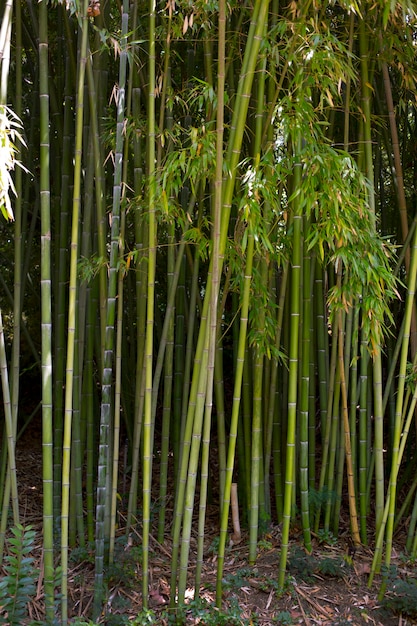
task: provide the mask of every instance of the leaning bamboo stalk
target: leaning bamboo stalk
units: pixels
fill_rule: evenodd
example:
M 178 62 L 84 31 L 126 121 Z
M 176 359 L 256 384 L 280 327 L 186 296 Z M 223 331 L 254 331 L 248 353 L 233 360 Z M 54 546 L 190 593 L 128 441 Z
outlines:
M 209 336 L 207 332 L 205 346 L 204 344 L 199 371 L 199 376 L 192 428 L 192 433 L 191 444 L 187 466 L 187 478 L 184 485 L 184 498 L 183 521 L 179 567 L 178 590 L 178 605 L 184 605 L 189 559 L 190 543 L 193 515 L 195 493 L 203 425 L 204 421 L 204 408 L 206 400 L 207 382 L 207 373 L 209 346 Z
M 217 84 L 216 137 L 216 164 L 214 186 L 214 195 L 212 245 L 211 282 L 212 287 L 209 313 L 208 344 L 207 382 L 206 390 L 202 450 L 200 503 L 198 527 L 199 531 L 198 536 L 197 565 L 195 585 L 198 596 L 201 578 L 204 544 L 204 532 L 208 481 L 210 432 L 213 402 L 213 388 L 215 373 L 215 363 L 217 350 L 218 318 L 218 304 L 220 288 L 221 267 L 220 258 L 221 211 L 222 207 L 224 115 L 225 93 L 225 58 L 226 36 L 226 5 L 225 0 L 220 0 L 219 5 L 218 32 L 218 61 Z
M 218 553 L 217 579 L 216 586 L 216 605 L 221 608 L 222 596 L 222 584 L 229 513 L 231 493 L 239 417 L 244 365 L 246 350 L 246 343 L 250 296 L 250 290 L 254 250 L 254 239 L 251 232 L 248 237 L 243 288 L 238 349 L 234 382 L 233 400 L 227 459 L 223 500 L 221 504 L 221 514 L 220 537 Z
M 404 397 L 407 360 L 410 338 L 410 331 L 411 327 L 416 286 L 417 272 L 417 230 L 412 248 L 410 264 L 405 313 L 404 317 L 405 323 L 404 333 L 399 366 L 395 419 L 393 436 L 391 468 L 389 489 L 388 493 L 390 498 L 387 523 L 386 526 L 386 548 L 385 565 L 389 567 L 391 559 L 396 501 L 398 470 L 399 472 L 400 447 L 402 435 L 402 416 L 404 404 Z

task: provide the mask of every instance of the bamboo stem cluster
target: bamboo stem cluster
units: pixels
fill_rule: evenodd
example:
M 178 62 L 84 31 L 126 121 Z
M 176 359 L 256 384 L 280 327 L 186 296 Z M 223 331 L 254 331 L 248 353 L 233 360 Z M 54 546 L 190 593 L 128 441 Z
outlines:
M 278 0 L 257 0 L 252 4 L 195 2 L 76 2 L 18 6 L 7 0 L 0 19 L 0 108 L 9 102 L 22 120 L 27 147 L 16 141 L 25 168 L 15 173 L 14 225 L 5 223 L 1 261 L 0 363 L 5 421 L 0 463 L 2 512 L 0 538 L 2 548 L 10 503 L 15 525 L 21 521 L 15 452 L 23 414 L 20 379 L 41 380 L 41 390 L 29 428 L 36 427 L 38 401 L 42 407 L 43 524 L 46 618 L 53 623 L 58 583 L 63 625 L 70 619 L 68 567 L 71 548 L 93 545 L 95 557 L 94 618 L 99 619 L 106 601 L 106 573 L 117 557 L 118 537 L 125 533 L 126 550 L 135 536 L 141 536 L 141 583 L 144 609 L 151 589 L 151 542 L 155 527 L 159 543 L 171 537 L 171 607 L 182 606 L 191 583 L 198 598 L 207 546 L 208 506 L 214 503 L 218 541 L 216 603 L 221 607 L 223 571 L 231 527 L 230 504 L 233 484 L 250 565 L 256 562 L 259 539 L 271 524 L 282 524 L 278 586 L 283 590 L 294 525 L 300 525 L 306 550 L 313 550 L 316 538 L 338 537 L 340 520 L 348 521 L 353 541 L 376 548 L 371 578 L 390 562 L 396 523 L 410 517 L 407 550 L 417 553 L 416 481 L 404 499 L 415 467 L 412 423 L 416 400 L 414 328 L 417 249 L 415 222 L 407 226 L 407 202 L 415 197 L 415 105 L 409 89 L 414 82 L 414 16 L 364 2 L 356 7 L 307 1 L 283 7 Z M 11 126 L 0 137 L 0 196 L 10 205 L 10 150 L 15 154 Z M 394 246 L 403 246 L 396 268 Z M 10 360 L 8 349 L 10 328 L 14 336 Z M 192 580 L 189 565 L 195 555 L 196 569 Z

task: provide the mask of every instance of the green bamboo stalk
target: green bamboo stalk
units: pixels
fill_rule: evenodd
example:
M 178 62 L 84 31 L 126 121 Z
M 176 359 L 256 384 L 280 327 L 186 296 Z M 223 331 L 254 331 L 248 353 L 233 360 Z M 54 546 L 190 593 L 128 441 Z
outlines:
M 185 485 L 182 537 L 181 543 L 180 562 L 178 584 L 178 603 L 181 607 L 184 603 L 187 582 L 187 576 L 189 561 L 190 542 L 193 514 L 197 472 L 199 461 L 200 447 L 204 417 L 204 408 L 206 400 L 207 384 L 207 373 L 209 346 L 209 334 L 207 333 L 201 359 L 201 366 L 198 368 L 199 374 L 198 386 L 192 428 L 192 435 L 191 444 L 187 466 L 188 466 L 187 477 Z
M 300 292 L 302 269 L 302 211 L 300 202 L 295 197 L 291 203 L 293 236 L 292 240 L 290 313 L 291 317 L 290 334 L 289 359 L 288 405 L 287 418 L 287 431 L 285 481 L 283 516 L 282 540 L 278 579 L 278 587 L 282 590 L 284 585 L 289 544 L 289 534 L 293 501 L 293 493 L 295 474 L 295 457 L 298 387 L 299 343 L 301 304 Z M 299 189 L 301 184 L 301 164 L 298 160 L 301 144 L 300 138 L 294 137 L 294 155 L 295 159 L 293 185 L 292 184 L 293 193 Z
M 253 565 L 256 561 L 259 517 L 261 480 L 260 482 L 261 473 L 260 469 L 263 462 L 262 437 L 262 390 L 263 368 L 264 356 L 256 345 L 253 350 L 253 399 L 251 435 L 250 476 L 251 481 L 250 486 L 250 501 L 249 524 L 250 533 L 249 542 L 249 564 Z
M 301 514 L 305 550 L 309 553 L 312 551 L 312 546 L 310 522 L 309 497 L 309 423 L 310 419 L 309 414 L 309 389 L 311 384 L 310 377 L 311 309 L 311 270 L 312 266 L 310 256 L 306 249 L 304 250 L 303 271 L 303 302 L 301 339 L 302 343 L 301 348 L 302 352 L 300 374 L 299 440 L 300 451 L 299 458 Z
M 256 344 L 253 349 L 253 398 L 251 444 L 251 488 L 249 522 L 249 563 L 254 564 L 256 559 L 261 497 L 260 491 L 263 486 L 261 479 L 264 461 L 263 438 L 263 412 L 267 412 L 267 408 L 263 403 L 264 353 Z M 255 118 L 254 159 L 256 168 L 260 160 L 265 92 L 266 72 L 266 58 L 261 58 L 257 78 L 257 108 Z M 258 263 L 258 270 L 261 282 L 265 285 L 267 278 L 267 270 L 266 261 L 263 257 Z M 257 311 L 259 318 L 257 323 L 258 331 L 262 333 L 265 327 L 265 305 Z M 265 35 L 267 25 L 265 22 L 264 35 Z
M 80 59 L 78 67 L 77 88 L 76 123 L 74 177 L 71 240 L 69 292 L 68 313 L 68 326 L 64 420 L 62 470 L 61 536 L 61 619 L 63 626 L 68 623 L 68 542 L 69 520 L 70 470 L 73 393 L 74 381 L 73 377 L 75 353 L 76 310 L 77 292 L 77 273 L 79 226 L 81 199 L 82 156 L 83 134 L 84 83 L 88 36 L 87 0 L 83 1 L 79 20 L 81 30 Z
M 369 355 L 367 347 L 368 343 L 366 333 L 362 331 L 360 350 L 360 383 L 359 406 L 359 466 L 358 470 L 359 474 L 359 492 L 361 531 L 362 538 L 366 543 L 368 505 L 367 498 L 367 480 L 369 473 L 370 461 L 368 435 L 368 415 L 367 408 L 368 386 Z
M 323 436 L 326 430 L 328 405 L 328 400 L 331 393 L 331 384 L 330 371 L 335 372 L 329 368 L 334 361 L 329 364 L 329 350 L 327 326 L 327 320 L 325 312 L 325 300 L 323 284 L 323 272 L 318 263 L 315 266 L 314 294 L 313 296 L 314 310 L 316 321 L 315 325 L 317 341 L 317 360 L 319 401 L 320 409 L 320 421 L 321 429 Z M 325 463 L 325 457 L 323 457 L 323 463 Z M 324 447 L 323 452 L 326 452 Z
M 4 492 L 4 501 L 2 515 L 2 525 L 7 519 L 7 512 L 11 493 L 13 520 L 15 526 L 19 524 L 19 507 L 15 451 L 16 437 L 13 426 L 11 407 L 10 391 L 5 342 L 1 308 L 0 310 L 0 370 L 3 398 L 3 402 L 5 421 L 5 428 L 7 440 L 8 466 L 8 483 Z
M 219 335 L 217 343 L 215 366 L 214 374 L 215 378 L 214 382 L 215 392 L 216 417 L 217 423 L 217 436 L 219 467 L 219 485 L 220 501 L 224 500 L 223 499 L 224 483 L 225 479 L 227 447 L 226 422 L 226 417 L 225 396 L 224 392 L 225 386 L 223 364 L 223 358 L 224 352 L 222 339 Z M 218 333 L 220 336 L 223 328 L 219 319 L 221 317 L 218 313 Z M 224 308 L 220 307 L 219 311 L 223 312 Z
M 341 386 L 342 409 L 345 443 L 345 451 L 347 471 L 347 478 L 349 498 L 349 505 L 351 530 L 353 541 L 356 546 L 361 544 L 358 525 L 355 488 L 353 470 L 350 431 L 350 427 L 348 413 L 348 406 L 347 389 L 345 373 L 344 352 L 343 323 L 343 315 L 341 310 L 338 315 L 338 324 L 339 330 L 338 345 L 339 363 Z
M 94 355 L 94 339 L 95 325 L 97 317 L 97 300 L 96 293 L 98 290 L 97 280 L 93 287 L 88 289 L 87 300 L 86 343 L 86 348 L 84 364 L 83 387 L 83 404 L 82 411 L 85 416 L 86 426 L 86 522 L 87 538 L 90 543 L 94 541 L 94 507 L 95 495 L 94 490 L 95 470 L 95 440 L 94 431 L 95 427 L 94 394 L 94 365 L 93 361 Z
M 326 343 L 322 344 L 320 342 L 318 348 L 319 378 L 321 373 L 324 378 L 320 378 L 320 394 L 324 396 L 325 386 L 325 381 L 328 381 L 327 394 L 327 398 L 323 398 L 323 402 L 326 401 L 325 422 L 321 424 L 323 436 L 321 467 L 319 481 L 319 492 L 322 493 L 326 483 L 326 477 L 330 477 L 333 481 L 334 459 L 334 454 L 335 446 L 331 444 L 332 435 L 335 431 L 333 427 L 334 418 L 333 411 L 333 407 L 337 405 L 334 399 L 335 393 L 335 383 L 337 367 L 337 343 L 335 340 L 332 344 L 330 359 L 330 367 L 325 363 L 323 358 L 327 352 L 326 347 Z M 315 524 L 315 530 L 317 533 L 319 525 L 321 509 L 321 505 L 317 509 Z M 318 305 L 320 312 L 322 303 L 320 295 L 315 300 Z M 328 526 L 329 512 L 326 513 L 325 529 Z M 322 334 L 322 328 L 320 323 L 318 337 Z M 325 321 L 324 313 L 319 319 L 324 323 Z M 318 287 L 317 282 L 317 272 L 315 286 Z M 331 489 L 327 483 L 327 490 Z M 328 500 L 326 506 L 331 505 Z M 321 345 L 325 350 L 319 349 Z M 322 367 L 326 371 L 321 370 Z
M 226 155 L 227 166 L 230 173 L 224 185 L 222 217 L 219 252 L 220 261 L 219 272 L 222 268 L 222 261 L 226 245 L 229 220 L 238 161 L 240 153 L 251 90 L 261 38 L 263 33 L 269 2 L 257 0 L 254 8 L 242 65 L 241 74 L 231 126 L 231 130 L 228 148 Z M 184 438 L 185 443 L 181 461 L 180 479 L 176 505 L 179 514 L 175 519 L 173 535 L 173 556 L 171 566 L 171 603 L 175 601 L 175 593 L 178 556 L 178 547 L 181 519 L 181 513 L 184 500 L 185 482 L 183 478 L 186 474 L 188 462 L 188 442 L 191 435 L 195 406 L 194 402 L 197 397 L 197 392 L 200 375 L 201 365 L 196 366 L 201 360 L 206 339 L 206 327 L 207 313 L 211 295 L 211 285 L 210 280 L 207 284 L 199 335 L 196 352 L 196 357 Z M 185 559 L 188 549 L 190 524 L 183 533 L 184 548 L 183 552 L 183 573 L 187 566 Z M 184 573 L 181 587 L 185 589 Z M 187 493 L 188 500 L 195 495 Z M 190 502 L 188 502 L 188 512 L 190 509 Z M 178 593 L 179 601 L 182 595 Z
M 64 393 L 65 383 L 66 345 L 66 321 L 67 313 L 66 306 L 68 291 L 68 251 L 69 209 L 71 201 L 71 194 L 70 183 L 72 171 L 73 139 L 71 135 L 73 120 L 72 112 L 73 104 L 72 83 L 75 79 L 70 72 L 69 55 L 66 60 L 64 108 L 63 137 L 63 152 L 61 168 L 61 190 L 59 206 L 59 217 L 56 221 L 58 228 L 55 238 L 59 252 L 55 252 L 57 260 L 57 267 L 54 279 L 54 296 L 55 300 L 54 315 L 54 337 L 55 341 L 54 354 L 54 502 L 54 515 L 59 518 L 61 506 L 62 447 L 63 438 Z
M 400 441 L 396 461 L 395 472 L 397 476 L 399 471 L 404 453 L 411 424 L 414 417 L 417 404 L 417 388 L 415 388 L 411 401 L 407 409 L 408 401 L 411 394 L 407 390 L 406 398 L 403 402 L 403 413 L 400 424 Z M 387 530 L 387 521 L 391 512 L 391 485 L 389 485 L 386 498 L 381 527 L 378 534 L 375 547 L 374 556 L 368 583 L 371 586 L 376 572 L 379 571 L 381 560 L 384 534 Z M 380 590 L 379 597 L 382 598 L 385 592 L 387 581 L 386 576 L 384 576 Z M 413 248 L 411 257 L 410 268 L 411 273 L 413 266 L 413 254 L 415 257 L 415 251 Z M 411 328 L 411 322 L 409 318 L 412 314 L 412 310 L 410 315 L 406 314 L 407 326 Z M 417 357 L 414 358 L 413 366 L 417 365 Z M 394 519 L 393 530 L 395 527 L 395 517 Z M 412 301 L 410 309 L 414 305 Z M 406 411 L 407 411 L 407 417 L 405 417 Z M 406 305 L 406 313 L 408 309 Z
M 122 25 L 121 32 L 119 71 L 119 87 L 117 101 L 117 118 L 112 214 L 110 252 L 108 279 L 106 326 L 104 358 L 102 380 L 102 397 L 100 419 L 100 431 L 97 494 L 96 517 L 96 546 L 94 600 L 93 613 L 96 619 L 100 614 L 102 609 L 105 539 L 110 537 L 110 488 L 111 438 L 110 428 L 111 424 L 111 412 L 113 389 L 113 374 L 114 362 L 116 305 L 119 269 L 119 254 L 120 220 L 122 200 L 122 179 L 125 115 L 125 101 L 127 58 L 128 12 L 129 8 L 127 0 L 124 0 L 121 21 Z
M 373 221 L 372 226 L 375 230 L 375 204 L 373 160 L 371 126 L 371 100 L 372 96 L 371 77 L 369 71 L 369 60 L 368 37 L 365 19 L 361 19 L 359 27 L 359 38 L 361 81 L 361 104 L 363 112 L 363 121 L 364 141 L 362 146 L 365 172 L 368 179 L 368 200 Z M 373 362 L 374 419 L 374 444 L 373 448 L 375 456 L 375 503 L 376 527 L 377 533 L 382 520 L 384 505 L 384 464 L 383 443 L 384 437 L 383 430 L 384 426 L 383 413 L 382 387 L 383 383 L 382 376 L 381 348 L 378 341 L 374 347 Z
M 162 544 L 164 539 L 168 485 L 168 468 L 169 448 L 172 405 L 173 372 L 174 362 L 174 315 L 172 315 L 168 328 L 164 369 L 164 384 L 163 407 L 161 445 L 160 470 L 160 480 L 159 497 L 161 505 L 159 512 L 158 527 L 158 541 Z M 173 222 L 169 225 L 168 232 L 167 277 L 167 288 L 169 294 L 172 288 L 175 259 L 175 227 Z
M 283 508 L 283 470 L 285 459 L 285 447 L 283 443 L 282 422 L 283 408 L 281 405 L 281 398 L 277 399 L 275 403 L 273 430 L 273 465 L 275 492 L 275 502 L 278 520 L 282 522 Z M 286 261 L 282 273 L 279 290 L 280 291 L 278 308 L 277 323 L 277 335 L 276 346 L 278 347 L 281 343 L 281 337 L 284 331 L 285 296 L 287 292 L 287 286 L 289 274 L 289 262 Z M 281 369 L 278 374 L 281 381 Z
M 216 590 L 216 604 L 220 609 L 222 600 L 222 584 L 229 514 L 231 487 L 232 483 L 240 409 L 244 364 L 246 352 L 246 342 L 250 296 L 250 288 L 252 276 L 252 268 L 254 252 L 254 240 L 253 235 L 249 233 L 247 246 L 241 310 L 238 349 L 236 364 L 231 421 L 229 433 L 229 441 L 225 479 L 224 496 L 221 505 L 221 519 L 217 569 Z
M 143 556 L 142 600 L 144 609 L 148 607 L 149 579 L 149 547 L 152 469 L 152 385 L 153 340 L 154 326 L 156 251 L 156 244 L 157 238 L 155 208 L 156 183 L 155 162 L 155 88 L 156 82 L 155 33 L 156 9 L 154 0 L 149 0 L 148 83 L 149 87 L 148 96 L 148 107 L 147 111 L 148 121 L 147 171 L 149 183 L 148 190 L 148 229 L 149 249 L 148 262 L 146 330 L 144 365 L 145 369 L 145 397 L 143 425 L 143 534 L 142 538 Z
M 10 51 L 12 26 L 13 4 L 13 0 L 6 0 L 4 8 L 3 17 L 0 32 L 0 104 L 7 104 L 7 91 L 10 62 Z
M 177 290 L 175 308 L 176 312 L 175 321 L 174 373 L 173 404 L 172 437 L 172 442 L 174 461 L 174 476 L 178 476 L 179 471 L 180 447 L 182 412 L 182 407 L 185 402 L 184 396 L 188 397 L 188 378 L 185 374 L 185 259 L 184 255 L 182 262 Z M 192 333 L 192 327 L 187 339 L 191 345 Z M 195 307 L 189 310 L 192 315 L 195 311 Z
M 132 441 L 132 466 L 126 526 L 126 532 L 129 533 L 136 510 L 139 477 L 140 443 L 143 418 L 144 388 L 144 350 L 140 348 L 145 345 L 147 272 L 145 263 L 146 258 L 148 234 L 141 210 L 137 208 L 134 215 L 135 227 L 135 251 L 137 255 L 135 279 L 136 303 L 136 363 L 134 417 L 134 423 Z M 139 196 L 142 190 L 143 170 L 142 140 L 139 133 L 135 133 L 133 137 L 134 165 L 134 195 Z M 135 86 L 132 90 L 132 113 L 135 120 L 139 119 L 141 100 L 141 90 Z
M 125 266 L 121 263 L 119 268 L 117 294 L 118 294 L 117 317 L 115 361 L 115 387 L 114 410 L 113 433 L 112 469 L 111 486 L 111 502 L 110 523 L 109 546 L 109 563 L 112 564 L 114 560 L 114 553 L 116 533 L 118 492 L 119 462 L 120 435 L 121 421 L 121 388 L 122 366 L 123 312 L 124 300 L 123 296 L 124 290 L 124 280 Z M 122 210 L 119 243 L 119 258 L 122 259 L 124 254 L 125 222 L 126 220 L 126 211 Z M 127 153 L 123 162 L 126 164 L 127 160 Z M 125 172 L 122 180 L 126 180 L 126 172 Z
M 389 502 L 388 517 L 386 525 L 386 529 L 385 566 L 389 567 L 391 560 L 397 489 L 397 484 L 400 456 L 400 444 L 404 446 L 406 437 L 402 430 L 402 415 L 404 407 L 404 402 L 405 380 L 410 336 L 410 332 L 415 294 L 417 274 L 417 233 L 414 238 L 411 254 L 409 276 L 407 283 L 407 295 L 405 304 L 404 325 L 404 333 L 399 366 L 395 420 L 392 447 L 392 455 L 390 479 L 388 492 L 389 496 Z
M 85 326 L 83 316 L 81 312 L 85 307 L 82 296 L 82 292 L 85 291 L 85 285 L 80 285 L 78 291 L 78 295 L 76 303 L 76 320 L 75 353 L 77 356 L 74 361 L 73 378 L 73 394 L 72 417 L 71 466 L 69 524 L 69 544 L 71 548 L 75 547 L 77 540 L 77 535 L 80 546 L 84 546 L 85 542 L 84 530 L 83 509 L 82 478 L 83 454 L 81 434 L 81 401 L 82 369 L 83 347 L 83 330 L 80 328 Z M 86 209 L 86 199 L 84 194 L 84 206 Z
M 52 355 L 52 299 L 51 276 L 51 231 L 50 208 L 50 177 L 49 156 L 50 152 L 49 129 L 50 125 L 49 108 L 49 91 L 48 78 L 49 74 L 48 21 L 48 12 L 46 0 L 39 3 L 39 74 L 40 84 L 39 88 L 40 100 L 40 193 L 41 215 L 41 316 L 42 338 L 42 451 L 43 483 L 43 538 L 45 609 L 47 618 L 51 623 L 54 616 L 54 590 L 55 578 L 53 537 L 54 531 L 53 498 L 53 414 Z
M 325 501 L 324 524 L 324 529 L 326 532 L 330 530 L 331 521 L 335 522 L 333 513 L 334 511 L 335 498 L 340 496 L 340 490 L 337 494 L 336 487 L 337 483 L 336 478 L 336 471 L 339 447 L 338 446 L 341 423 L 340 420 L 340 399 L 341 389 L 339 361 L 337 362 L 332 399 L 332 404 L 329 404 L 329 409 L 328 414 L 331 418 L 330 423 L 328 462 L 326 470 L 327 478 L 326 486 L 327 494 Z M 333 325 L 334 332 L 337 332 L 336 324 Z M 333 344 L 336 348 L 337 354 L 337 340 Z M 344 452 L 344 444 L 343 449 L 342 455 Z
M 357 422 L 358 388 L 358 369 L 357 365 L 359 344 L 359 308 L 356 306 L 352 314 L 351 356 L 350 364 L 345 364 L 345 370 L 349 371 L 350 378 L 349 389 L 350 396 L 349 415 L 352 450 L 352 454 L 353 470 L 357 492 L 359 495 L 358 482 L 359 452 Z M 361 532 L 361 541 L 364 539 Z
M 164 370 L 163 412 L 162 419 L 160 470 L 159 495 L 160 503 L 158 522 L 158 542 L 163 543 L 165 531 L 166 511 L 168 488 L 169 448 L 173 397 L 172 397 L 174 381 L 175 320 L 175 312 L 173 312 L 168 325 Z M 167 106 L 166 99 L 168 89 L 172 87 L 171 82 L 171 51 L 170 47 L 172 19 L 172 5 L 169 5 L 167 32 L 165 48 L 164 71 L 164 80 L 161 98 L 159 128 L 161 132 L 166 118 L 166 127 L 169 132 L 173 127 L 173 117 L 172 104 Z M 175 223 L 172 219 L 167 226 L 167 241 L 168 245 L 167 258 L 167 294 L 170 294 L 174 282 L 175 260 Z M 162 142 L 158 141 L 158 169 L 160 168 L 162 147 Z M 168 153 L 172 148 L 172 141 L 167 148 Z M 180 275 L 179 269 L 178 273 L 177 286 Z M 181 255 L 181 268 L 183 255 Z
M 215 364 L 217 351 L 218 327 L 218 304 L 220 288 L 221 267 L 220 258 L 221 211 L 222 207 L 223 164 L 225 85 L 226 31 L 226 0 L 219 0 L 218 30 L 217 100 L 216 123 L 216 164 L 214 186 L 214 195 L 212 241 L 212 257 L 210 281 L 212 286 L 209 312 L 208 339 L 208 352 L 206 393 L 201 466 L 201 478 L 198 531 L 197 566 L 195 580 L 196 595 L 198 598 L 201 579 L 204 547 L 204 535 L 209 467 L 210 436 L 213 401 L 213 389 L 215 374 Z
M 23 262 L 22 253 L 22 170 L 19 166 L 15 172 L 15 186 L 16 194 L 14 206 L 14 281 L 13 304 L 13 336 L 11 370 L 11 380 L 12 384 L 11 393 L 12 412 L 13 422 L 16 428 L 19 402 L 20 360 L 20 349 L 22 306 L 23 299 L 22 282 L 22 266 Z M 23 106 L 22 97 L 22 56 L 23 52 L 22 39 L 22 25 L 21 4 L 17 3 L 15 7 L 16 16 L 15 21 L 15 57 L 16 89 L 15 112 L 18 118 L 21 119 Z
M 269 479 L 271 464 L 271 457 L 276 455 L 272 455 L 274 435 L 274 421 L 278 408 L 278 376 L 279 366 L 278 359 L 273 356 L 272 361 L 268 400 L 268 411 L 267 418 L 264 430 L 264 465 L 265 487 L 265 497 L 266 505 L 270 505 L 271 499 L 269 485 Z M 283 308 L 279 302 L 278 304 L 276 330 L 274 346 L 276 350 L 279 350 L 281 343 L 281 337 Z M 283 275 L 283 283 L 288 275 L 285 264 Z M 270 280 L 272 284 L 275 280 L 275 275 L 273 275 Z M 280 520 L 280 511 L 279 507 L 277 511 Z M 273 285 L 272 292 L 277 291 Z M 277 299 L 275 294 L 274 300 Z

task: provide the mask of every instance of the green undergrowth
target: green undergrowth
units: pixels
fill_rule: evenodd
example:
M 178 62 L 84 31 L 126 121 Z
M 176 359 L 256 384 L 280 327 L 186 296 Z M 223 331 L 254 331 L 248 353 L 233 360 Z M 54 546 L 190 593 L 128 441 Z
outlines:
M 292 594 L 295 585 L 302 581 L 310 584 L 316 576 L 339 579 L 353 572 L 350 557 L 322 552 L 316 555 L 307 554 L 301 546 L 293 546 L 288 559 L 288 583 L 284 590 L 278 588 L 276 576 L 266 576 L 256 567 L 241 567 L 223 577 L 223 588 L 226 593 L 226 602 L 220 610 L 213 603 L 202 598 L 196 599 L 185 605 L 174 608 L 144 609 L 132 619 L 130 600 L 121 595 L 113 599 L 109 613 L 104 617 L 106 626 L 121 626 L 125 624 L 140 626 L 163 624 L 170 626 L 182 626 L 192 622 L 205 626 L 257 626 L 257 616 L 253 613 L 249 616 L 243 616 L 237 593 L 244 587 L 253 586 L 255 580 L 257 589 L 268 593 L 273 591 L 276 597 L 285 594 Z M 3 564 L 4 575 L 0 581 L 0 625 L 19 626 L 23 624 L 30 626 L 45 626 L 45 622 L 29 621 L 28 604 L 35 595 L 39 572 L 34 566 L 34 560 L 31 554 L 35 540 L 35 533 L 31 527 L 18 526 L 11 529 L 10 536 L 7 540 L 7 552 Z M 382 609 L 414 620 L 417 616 L 417 578 L 405 577 L 404 571 L 392 566 L 385 574 L 387 592 L 381 602 Z M 129 544 L 124 538 L 116 543 L 114 565 L 106 568 L 107 587 L 137 583 L 142 559 L 142 547 Z M 94 548 L 92 544 L 72 551 L 71 563 L 94 563 Z M 294 624 L 291 612 L 283 610 L 270 618 L 273 622 L 284 626 Z M 96 622 L 80 617 L 69 621 L 70 626 L 99 626 Z
M 30 555 L 35 538 L 35 532 L 31 526 L 24 527 L 21 525 L 11 528 L 11 536 L 7 539 L 8 553 L 4 558 L 4 575 L 0 581 L 0 624 L 6 624 L 10 626 L 20 626 L 28 616 L 27 603 L 35 594 L 39 572 L 34 566 L 34 558 Z
M 288 568 L 291 575 L 297 580 L 301 579 L 306 582 L 310 582 L 315 574 L 319 574 L 322 576 L 334 578 L 342 578 L 353 569 L 349 557 L 343 556 L 326 556 L 316 557 L 307 553 L 301 547 L 296 546 L 291 551 L 288 563 Z
M 219 609 L 209 602 L 199 597 L 183 607 L 179 607 L 174 610 L 168 609 L 161 614 L 158 614 L 151 610 L 143 610 L 132 623 L 135 626 L 145 626 L 152 624 L 168 623 L 169 626 L 182 626 L 190 622 L 197 623 L 202 626 L 256 626 L 257 622 L 255 613 L 248 618 L 242 617 L 242 610 L 235 597 L 230 600 L 226 609 Z
M 396 613 L 409 618 L 417 619 L 417 579 L 409 576 L 405 579 L 401 577 L 397 568 L 393 565 L 386 574 L 387 584 L 387 590 L 381 602 L 382 606 Z

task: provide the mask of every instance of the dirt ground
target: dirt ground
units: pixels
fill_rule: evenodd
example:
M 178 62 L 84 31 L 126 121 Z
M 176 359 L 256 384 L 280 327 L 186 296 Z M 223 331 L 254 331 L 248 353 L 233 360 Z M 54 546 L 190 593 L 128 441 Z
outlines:
M 308 626 L 340 626 L 344 625 L 407 626 L 417 623 L 409 617 L 394 612 L 378 600 L 379 581 L 368 587 L 368 576 L 372 560 L 372 551 L 367 548 L 359 548 L 352 557 L 346 540 L 342 538 L 333 546 L 315 540 L 313 554 L 307 556 L 302 548 L 301 534 L 294 529 L 289 557 L 287 590 L 281 596 L 277 592 L 277 581 L 280 547 L 280 527 L 272 526 L 259 542 L 259 554 L 255 566 L 248 567 L 248 542 L 244 532 L 240 543 L 228 547 L 224 571 L 224 605 L 216 620 L 216 612 L 214 608 L 217 567 L 215 548 L 218 532 L 216 527 L 217 509 L 208 510 L 205 560 L 203 568 L 200 596 L 207 607 L 207 617 L 191 603 L 185 614 L 186 624 L 242 624 L 265 626 L 280 624 L 304 624 Z M 102 624 L 122 624 L 135 619 L 142 609 L 140 554 L 141 537 L 139 524 L 131 533 L 130 541 L 126 543 L 122 513 L 117 538 L 115 567 L 107 573 L 108 596 L 105 614 L 102 619 Z M 16 449 L 23 525 L 31 524 L 38 532 L 33 554 L 40 571 L 37 593 L 29 607 L 31 620 L 43 620 L 42 543 L 41 447 L 38 434 L 27 432 Z M 158 624 L 172 624 L 167 612 L 170 574 L 171 541 L 169 535 L 162 545 L 156 542 L 156 529 L 151 538 L 150 606 Z M 71 617 L 88 617 L 92 602 L 94 578 L 94 552 L 92 546 L 89 551 L 76 549 L 72 554 L 69 580 Z M 417 578 L 417 567 L 405 560 L 399 549 L 392 558 L 398 575 L 403 579 Z M 186 597 L 191 600 L 194 594 L 192 583 L 195 565 L 190 556 L 190 586 Z M 395 589 L 389 587 L 386 597 L 395 597 Z M 226 615 L 231 615 L 228 623 Z

